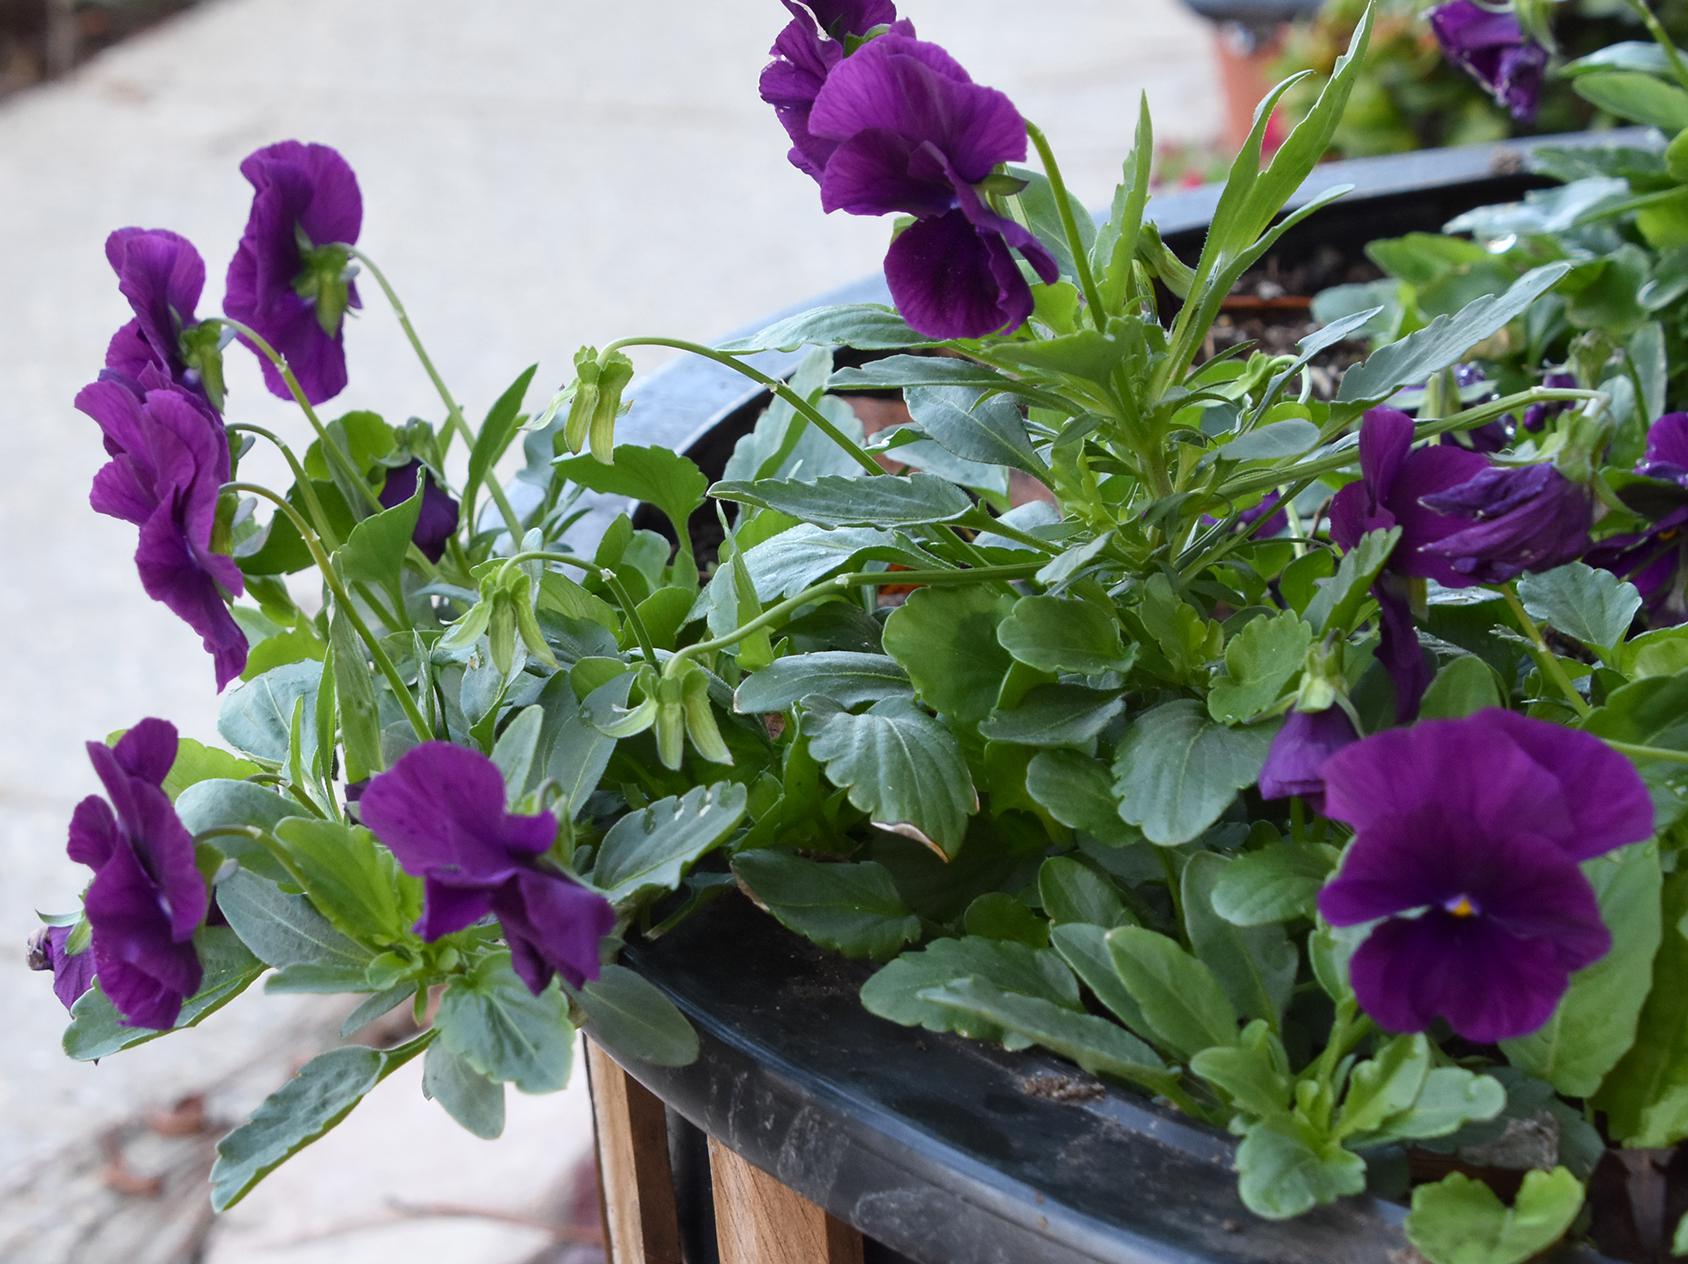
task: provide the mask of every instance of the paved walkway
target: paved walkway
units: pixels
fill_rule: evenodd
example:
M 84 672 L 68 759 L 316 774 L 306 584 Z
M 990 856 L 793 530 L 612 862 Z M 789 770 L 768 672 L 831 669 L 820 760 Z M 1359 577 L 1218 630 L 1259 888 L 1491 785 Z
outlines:
M 581 0 L 358 0 L 218 0 L 92 63 L 71 80 L 6 102 L 0 117 L 0 381 L 6 385 L 0 436 L 0 530 L 12 574 L 0 594 L 0 625 L 10 632 L 0 683 L 9 708 L 0 739 L 0 944 L 22 942 L 36 909 L 66 908 L 79 879 L 61 853 L 69 808 L 95 785 L 79 744 L 151 713 L 173 718 L 188 735 L 215 737 L 210 665 L 187 630 L 141 593 L 129 563 L 133 530 L 87 510 L 87 482 L 102 459 L 93 426 L 70 407 L 124 313 L 100 248 L 107 229 L 124 224 L 173 227 L 199 243 L 213 276 L 204 310 L 214 308 L 246 208 L 239 158 L 268 141 L 294 135 L 339 146 L 360 174 L 367 212 L 362 240 L 400 289 L 449 382 L 475 413 L 536 357 L 542 385 L 560 381 L 578 344 L 645 330 L 705 338 L 878 267 L 888 224 L 820 214 L 813 186 L 783 162 L 784 138 L 755 93 L 756 77 L 784 13 L 773 0 L 654 0 L 590 6 Z M 908 2 L 910 17 L 1049 131 L 1075 190 L 1093 204 L 1107 199 L 1146 88 L 1164 139 L 1212 136 L 1219 120 L 1204 28 L 1174 0 L 1069 0 L 1042 8 L 1001 0 Z M 370 1212 L 392 1190 L 412 1200 L 483 1193 L 490 1205 L 520 1209 L 547 1191 L 585 1136 L 578 1099 L 513 1099 L 511 1138 L 494 1150 L 452 1127 L 406 1083 L 390 1084 L 326 1145 L 227 1217 L 221 1260 L 304 1261 L 306 1248 L 258 1247 Z M 201 1032 L 154 1044 L 91 1069 L 57 1054 L 62 1016 L 44 982 L 0 950 L 0 1004 L 9 1028 L 0 1057 L 0 1177 L 87 1132 L 250 1060 L 306 1003 L 247 996 Z M 353 386 L 334 407 L 374 407 L 396 421 L 435 405 L 379 296 L 349 334 Z M 230 416 L 275 425 L 303 441 L 303 422 L 262 392 L 251 364 L 233 366 Z M 453 1260 L 510 1261 L 543 1240 L 501 1227 L 469 1225 L 453 1228 Z M 396 1259 L 396 1238 L 376 1232 L 347 1242 L 349 1260 Z M 452 1191 L 465 1168 L 505 1174 L 478 1191 Z

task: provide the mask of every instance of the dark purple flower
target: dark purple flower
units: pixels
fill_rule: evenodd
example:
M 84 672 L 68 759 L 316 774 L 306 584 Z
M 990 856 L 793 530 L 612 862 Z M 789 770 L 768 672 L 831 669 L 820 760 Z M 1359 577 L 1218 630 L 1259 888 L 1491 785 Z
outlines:
M 1526 572 L 1549 570 L 1579 558 L 1591 547 L 1589 532 L 1594 520 L 1593 496 L 1587 487 L 1569 480 L 1549 463 L 1519 467 L 1490 466 L 1463 483 L 1423 498 L 1424 505 L 1455 520 L 1461 528 L 1428 546 L 1429 553 L 1444 559 L 1461 575 L 1480 583 L 1506 583 Z
M 1531 404 L 1524 412 L 1523 429 L 1532 432 L 1539 432 L 1549 420 L 1563 413 L 1572 406 L 1570 401 Z M 1575 389 L 1578 383 L 1574 375 L 1564 372 L 1553 372 L 1544 376 L 1541 385 L 1551 389 Z
M 86 748 L 107 794 L 87 796 L 76 808 L 69 829 L 68 853 L 71 860 L 91 866 L 95 875 L 84 897 L 85 915 L 92 932 L 91 962 L 101 987 L 127 1026 L 167 1029 L 175 1024 L 183 1001 L 199 989 L 202 971 L 191 939 L 209 911 L 206 884 L 195 864 L 194 841 L 161 788 L 177 753 L 177 730 L 164 720 L 143 719 L 113 747 L 91 741 Z
M 1398 410 L 1376 408 L 1365 414 L 1360 431 L 1361 481 L 1341 489 L 1333 500 L 1330 513 L 1331 537 L 1345 550 L 1352 549 L 1367 532 L 1399 527 L 1402 533 L 1385 570 L 1372 589 L 1380 608 L 1380 644 L 1376 655 L 1394 681 L 1399 720 L 1412 720 L 1432 676 L 1420 651 L 1406 580 L 1430 578 L 1450 587 L 1469 587 L 1474 582 L 1430 548 L 1466 524 L 1428 508 L 1424 498 L 1469 480 L 1488 466 L 1483 456 L 1460 447 L 1433 445 L 1413 449 L 1413 419 Z
M 144 390 L 171 382 L 203 397 L 215 408 L 221 408 L 223 388 L 219 335 L 216 327 L 202 327 L 195 311 L 206 280 L 203 260 L 190 241 L 171 231 L 130 227 L 117 230 L 106 238 L 106 255 L 119 280 L 119 289 L 136 315 L 112 337 L 105 357 L 108 372 Z
M 465 928 L 491 914 L 498 918 L 512 953 L 514 970 L 537 996 L 557 973 L 575 988 L 599 976 L 599 941 L 615 927 L 615 912 L 605 899 L 539 860 L 555 841 L 558 823 L 552 814 L 518 815 L 506 812 L 504 780 L 495 763 L 478 753 L 446 742 L 429 742 L 407 751 L 390 770 L 371 779 L 358 804 L 362 821 L 389 848 L 405 870 L 424 879 L 425 907 L 416 932 L 429 941 Z
M 1026 123 L 1005 94 L 976 84 L 943 49 L 905 34 L 883 34 L 833 68 L 815 99 L 807 125 L 813 136 L 835 144 L 821 175 L 823 209 L 861 215 L 910 214 L 917 221 L 899 234 L 886 257 L 886 274 L 897 308 L 914 329 L 933 338 L 977 337 L 1017 328 L 1032 312 L 1034 298 L 1012 252 L 1017 249 L 1043 281 L 1051 284 L 1059 275 L 1055 260 L 1029 230 L 990 209 L 976 187 L 1001 163 L 1026 157 Z
M 343 340 L 345 310 L 361 306 L 355 287 L 346 278 L 348 259 L 341 246 L 355 244 L 361 225 L 361 197 L 354 173 L 339 152 L 323 145 L 284 141 L 256 151 L 239 168 L 256 190 L 243 238 L 228 269 L 225 308 L 229 316 L 255 329 L 287 360 L 311 404 L 322 403 L 345 388 L 347 377 Z M 291 395 L 274 364 L 260 358 L 267 387 L 281 399 Z
M 1350 960 L 1351 982 L 1360 1005 L 1381 1027 L 1394 1032 L 1421 1031 L 1440 1016 L 1466 1039 L 1487 1043 L 1528 1034 L 1548 1020 L 1568 986 L 1570 975 L 1604 956 L 1612 941 L 1579 862 L 1651 836 L 1654 816 L 1647 788 L 1628 761 L 1590 735 L 1494 708 L 1463 719 L 1432 721 L 1373 735 L 1325 761 L 1326 814 L 1355 828 L 1339 874 L 1320 892 L 1319 911 L 1334 926 L 1378 922 Z
M 1452 0 L 1430 11 L 1430 25 L 1446 57 L 1478 81 L 1517 121 L 1528 123 L 1534 119 L 1548 58 L 1546 50 L 1525 36 L 1515 15 L 1510 11 L 1494 11 L 1471 0 Z
M 1680 491 L 1688 491 L 1688 413 L 1672 413 L 1659 418 L 1649 430 L 1644 456 L 1635 467 L 1635 473 L 1677 486 L 1653 512 L 1653 522 L 1643 531 L 1606 537 L 1584 556 L 1588 564 L 1606 569 L 1633 583 L 1641 594 L 1648 622 L 1656 626 L 1671 626 L 1688 621 L 1688 539 L 1683 533 L 1688 524 L 1688 504 L 1679 500 Z
M 430 471 L 424 475 L 424 490 L 419 514 L 412 538 L 414 543 L 429 560 L 437 563 L 444 554 L 447 540 L 455 533 L 459 520 L 459 503 L 442 489 Z M 415 493 L 418 474 L 423 468 L 419 460 L 413 459 L 405 465 L 389 470 L 379 496 L 379 501 L 384 508 L 393 508 L 408 501 Z
M 77 999 L 92 987 L 94 980 L 93 952 L 87 948 L 74 955 L 66 953 L 66 944 L 73 930 L 68 926 L 45 926 L 29 942 L 27 963 L 32 970 L 52 972 L 55 994 L 68 1011 Z
M 225 595 L 243 592 L 242 574 L 233 559 L 212 550 L 212 539 L 221 487 L 229 479 L 230 459 L 226 435 L 197 399 L 178 389 L 152 390 L 139 400 L 125 384 L 101 380 L 82 389 L 75 405 L 101 426 L 110 460 L 95 476 L 89 500 L 95 511 L 133 523 L 140 528 L 135 561 L 146 593 L 172 610 L 197 632 L 213 658 L 218 690 L 240 674 L 246 663 L 247 640 L 227 608 Z
M 1346 712 L 1338 705 L 1319 712 L 1291 711 L 1273 741 L 1259 779 L 1259 791 L 1263 798 L 1276 799 L 1298 796 L 1306 800 L 1315 811 L 1322 812 L 1324 803 L 1324 782 L 1321 770 L 1328 757 L 1359 740 L 1354 727 Z
M 893 0 L 801 0 L 805 7 L 811 11 L 822 28 L 836 40 L 848 36 L 862 37 L 877 27 L 895 24 L 899 18 Z

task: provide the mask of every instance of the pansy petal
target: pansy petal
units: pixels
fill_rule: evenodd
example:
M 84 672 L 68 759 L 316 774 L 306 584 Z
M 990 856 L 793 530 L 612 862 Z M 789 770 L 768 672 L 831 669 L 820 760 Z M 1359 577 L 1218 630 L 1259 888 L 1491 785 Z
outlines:
M 554 971 L 575 989 L 598 977 L 600 966 L 600 942 L 615 926 L 614 910 L 602 897 L 562 875 L 526 871 L 494 896 L 494 906 L 512 948 L 514 967 L 535 994 L 542 991 Z
M 424 908 L 422 916 L 415 926 L 416 933 L 428 943 L 473 925 L 491 913 L 492 891 L 484 885 L 456 886 L 431 875 L 424 879 Z
M 885 258 L 886 277 L 898 310 L 913 329 L 933 338 L 979 337 L 1018 326 L 1032 310 L 1032 295 L 1000 238 L 982 236 L 959 210 L 914 224 L 899 235 Z
M 1592 735 L 1496 708 L 1481 714 L 1563 788 L 1563 812 L 1536 819 L 1532 828 L 1550 835 L 1567 854 L 1581 861 L 1653 835 L 1654 811 L 1647 787 L 1629 760 Z

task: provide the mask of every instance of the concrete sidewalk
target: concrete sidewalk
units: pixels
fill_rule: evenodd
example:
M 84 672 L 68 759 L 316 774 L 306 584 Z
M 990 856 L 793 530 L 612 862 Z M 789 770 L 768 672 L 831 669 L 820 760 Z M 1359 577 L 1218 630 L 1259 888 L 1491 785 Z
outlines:
M 447 379 L 473 416 L 535 358 L 542 388 L 562 380 L 577 345 L 645 331 L 704 339 L 880 266 L 888 224 L 820 213 L 815 187 L 784 162 L 785 139 L 754 87 L 784 13 L 775 0 L 587 2 L 580 0 L 505 0 L 486 6 L 431 0 L 217 0 L 0 109 L 0 382 L 6 383 L 0 522 L 13 576 L 0 592 L 0 622 L 12 632 L 1 684 L 11 712 L 0 736 L 0 943 L 22 943 L 37 909 L 67 908 L 82 878 L 62 855 L 68 811 L 95 783 L 80 744 L 151 713 L 174 719 L 186 734 L 215 740 L 211 668 L 191 633 L 142 593 L 132 571 L 133 529 L 88 511 L 87 484 L 102 458 L 94 427 L 70 407 L 75 391 L 97 372 L 106 340 L 126 314 L 100 249 L 107 230 L 124 223 L 175 228 L 199 244 L 212 274 L 202 312 L 216 308 L 250 193 L 236 167 L 250 149 L 294 135 L 338 146 L 358 171 L 367 208 L 362 242 L 393 280 Z M 1219 109 L 1205 29 L 1174 0 L 1070 0 L 1038 7 L 993 0 L 958 5 L 908 0 L 907 16 L 1049 132 L 1075 191 L 1094 204 L 1109 196 L 1146 89 L 1163 139 L 1201 139 L 1217 132 Z M 511 1099 L 511 1134 L 496 1158 L 404 1083 L 391 1084 L 319 1150 L 288 1169 L 225 1220 L 225 1260 L 304 1260 L 280 1240 L 373 1211 L 390 1192 L 462 1201 L 456 1177 L 466 1166 L 504 1174 L 484 1191 L 503 1210 L 521 1209 L 546 1193 L 585 1138 L 578 1099 Z M 0 1177 L 77 1137 L 249 1062 L 307 1003 L 249 995 L 200 1030 L 90 1067 L 69 1064 L 56 1048 L 63 1017 L 44 979 L 24 972 L 20 952 L 0 951 L 0 1002 L 11 1028 L 0 1058 Z M 348 340 L 353 386 L 325 411 L 372 407 L 396 422 L 438 407 L 373 285 Z M 233 356 L 229 417 L 271 425 L 304 443 L 303 420 L 262 391 L 254 366 Z M 531 1231 L 468 1223 L 451 1229 L 453 1260 L 509 1260 L 536 1246 Z M 438 1231 L 414 1225 L 362 1235 L 341 1259 L 397 1259 L 397 1234 Z

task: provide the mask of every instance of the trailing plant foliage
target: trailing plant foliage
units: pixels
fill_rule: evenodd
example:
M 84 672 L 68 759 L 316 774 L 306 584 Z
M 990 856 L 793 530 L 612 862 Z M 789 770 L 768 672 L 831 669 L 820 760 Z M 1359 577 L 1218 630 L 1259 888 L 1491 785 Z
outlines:
M 1071 196 L 1045 137 L 879 1 L 812 4 L 782 32 L 763 86 L 828 208 L 907 215 L 886 262 L 898 304 L 820 308 L 718 348 L 650 336 L 579 351 L 573 382 L 543 404 L 526 368 L 474 426 L 440 379 L 388 281 L 356 243 L 362 202 L 345 161 L 318 146 L 276 145 L 247 160 L 255 207 L 229 282 L 235 316 L 197 317 L 204 265 L 180 237 L 125 229 L 108 249 L 135 314 L 79 405 L 102 426 L 111 460 L 95 482 L 95 507 L 139 526 L 142 582 L 204 638 L 226 692 L 215 750 L 150 719 L 90 752 L 106 792 L 77 809 L 70 855 L 96 872 L 79 910 L 50 921 L 35 950 L 72 1012 L 65 1049 L 90 1060 L 201 1021 L 246 987 L 356 995 L 342 1047 L 313 1060 L 221 1144 L 212 1197 L 226 1208 L 418 1055 L 426 1092 L 477 1136 L 501 1131 L 505 1087 L 550 1092 L 567 1082 L 576 1025 L 657 1064 L 695 1057 L 696 1035 L 661 992 L 612 960 L 627 935 L 653 936 L 737 887 L 793 932 L 872 967 L 861 1001 L 892 1022 L 1054 1053 L 1236 1135 L 1240 1196 L 1257 1215 L 1282 1218 L 1366 1189 L 1405 1195 L 1410 1158 L 1480 1170 L 1519 1129 L 1543 1136 L 1512 1206 L 1463 1173 L 1414 1191 L 1406 1232 L 1430 1260 L 1520 1261 L 1571 1229 L 1604 1140 L 1658 1148 L 1684 1140 L 1682 783 L 1688 751 L 1679 524 L 1688 519 L 1688 421 L 1664 415 L 1680 393 L 1680 148 L 1566 148 L 1543 159 L 1565 184 L 1428 234 L 1373 245 L 1384 279 L 1320 296 L 1320 327 L 1291 354 L 1212 346 L 1214 322 L 1244 274 L 1338 194 L 1297 200 L 1360 81 L 1369 13 L 1298 126 L 1266 157 L 1274 91 L 1231 170 L 1198 257 L 1176 258 L 1147 214 L 1152 128 L 1145 108 L 1108 213 L 1093 220 Z M 770 403 L 713 484 L 685 455 L 619 438 L 637 346 L 700 354 L 767 388 Z M 316 413 L 345 379 L 344 321 L 379 289 L 441 396 L 437 421 Z M 1616 48 L 1566 69 L 1578 91 L 1644 121 L 1688 129 L 1688 71 L 1665 44 Z M 234 337 L 264 357 L 270 389 L 297 402 L 316 438 L 301 456 L 274 431 L 228 421 L 220 355 Z M 243 478 L 241 460 L 257 441 L 278 446 L 294 477 L 283 492 Z M 902 399 L 908 423 L 868 435 L 847 400 L 868 391 Z M 374 1018 L 408 1005 L 417 1032 L 391 1049 L 354 1042 Z M 1330 392 L 1313 389 L 1321 359 L 1363 337 L 1370 348 Z M 787 381 L 757 367 L 771 350 L 801 353 Z

